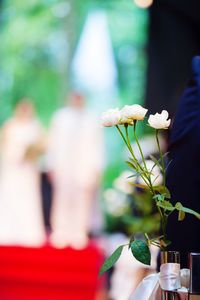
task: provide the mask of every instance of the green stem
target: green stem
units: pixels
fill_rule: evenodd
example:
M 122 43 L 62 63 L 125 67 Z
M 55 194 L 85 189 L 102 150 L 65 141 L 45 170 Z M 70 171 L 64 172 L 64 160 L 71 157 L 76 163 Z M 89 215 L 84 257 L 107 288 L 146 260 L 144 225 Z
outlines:
M 150 240 L 149 243 L 155 246 L 160 248 L 160 243 L 159 242 L 155 242 Z
M 165 186 L 166 181 L 165 166 L 163 154 L 161 150 L 159 139 L 158 134 L 159 134 L 159 130 L 157 128 L 156 130 L 156 139 L 159 152 L 160 157 L 161 159 L 161 163 L 163 178 L 163 185 Z
M 161 222 L 162 234 L 165 241 L 167 238 L 166 227 L 167 229 L 167 217 L 164 213 L 162 209 L 157 205 L 157 208 L 160 214 L 161 218 Z
M 159 139 L 159 131 L 160 130 L 156 129 L 156 139 L 159 152 L 159 153 L 161 160 L 161 165 L 163 177 L 163 185 L 165 188 L 166 182 L 166 175 L 164 159 L 163 154 L 161 150 Z M 167 220 L 168 216 L 165 215 L 163 210 L 157 206 L 159 211 L 161 215 L 161 222 L 162 230 L 164 238 L 165 241 L 167 237 L 166 228 L 167 230 Z
M 131 152 L 129 146 L 129 145 L 125 138 L 123 133 L 118 125 L 116 125 L 116 129 L 117 128 L 119 132 L 122 137 L 122 138 L 124 141 L 126 145 L 130 152 Z
M 167 218 L 164 214 L 163 221 L 162 229 L 163 229 L 164 240 L 166 240 L 167 236 L 166 230 L 167 228 Z
M 129 150 L 131 153 L 134 160 L 138 167 L 142 172 L 144 171 L 138 160 L 135 155 L 132 149 L 131 143 L 129 138 L 128 129 L 128 125 L 123 125 L 125 126 L 126 138 L 127 142 L 129 146 Z M 150 184 L 149 186 L 148 182 L 143 174 L 140 174 L 140 175 L 148 187 L 150 188 Z
M 122 131 L 118 125 L 116 125 L 117 128 L 128 149 L 131 154 L 134 161 L 139 168 L 143 170 L 140 165 L 137 159 L 134 154 L 130 141 L 128 133 L 128 125 L 123 125 L 125 126 L 126 138 L 125 137 Z M 149 186 L 148 183 L 145 178 L 141 175 L 141 176 L 146 184 L 148 185 L 146 186 Z
M 149 170 L 147 168 L 146 162 L 144 157 L 143 152 L 138 139 L 136 132 L 136 125 L 137 121 L 134 121 L 134 127 L 133 125 L 134 130 L 134 134 L 135 140 L 139 150 L 142 160 L 144 167 L 146 171 L 146 177 L 149 183 L 149 186 L 151 191 L 154 196 L 155 194 L 155 190 L 154 192 L 153 186 L 151 180 L 151 175 L 149 175 Z
M 162 234 L 165 241 L 167 237 L 166 231 L 167 223 L 167 217 L 164 213 L 163 209 L 157 205 L 156 205 L 161 218 L 161 224 Z M 163 249 L 164 251 L 164 248 Z
M 129 146 L 130 153 L 131 153 L 134 160 L 138 165 L 138 161 L 137 158 L 136 158 L 132 148 L 131 143 L 129 138 L 128 129 L 128 125 L 125 124 L 124 127 L 125 127 L 126 139 Z
M 164 231 L 163 224 L 164 216 L 161 208 L 157 205 L 157 208 L 161 217 L 161 221 L 162 229 L 163 237 L 164 235 Z
M 126 139 L 122 131 L 118 125 L 116 125 L 117 128 L 125 143 L 128 149 L 132 156 L 135 163 L 138 164 L 138 162 L 134 154 L 129 138 L 127 129 L 127 125 L 125 125 L 126 137 Z

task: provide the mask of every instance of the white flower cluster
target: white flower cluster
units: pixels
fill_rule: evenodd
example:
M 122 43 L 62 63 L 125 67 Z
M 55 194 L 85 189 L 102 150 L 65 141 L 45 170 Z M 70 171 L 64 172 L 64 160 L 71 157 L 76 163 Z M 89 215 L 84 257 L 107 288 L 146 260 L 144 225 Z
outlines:
M 108 127 L 119 125 L 133 125 L 135 121 L 145 120 L 144 119 L 148 110 L 141 106 L 142 105 L 135 104 L 133 105 L 125 105 L 120 111 L 118 108 L 112 109 L 110 109 L 102 114 L 102 118 L 101 118 L 103 126 Z M 168 120 L 169 113 L 165 110 L 163 110 L 160 114 L 158 113 L 149 116 L 148 121 L 149 125 L 153 128 L 158 129 L 167 129 L 170 125 L 171 120 L 169 118 Z

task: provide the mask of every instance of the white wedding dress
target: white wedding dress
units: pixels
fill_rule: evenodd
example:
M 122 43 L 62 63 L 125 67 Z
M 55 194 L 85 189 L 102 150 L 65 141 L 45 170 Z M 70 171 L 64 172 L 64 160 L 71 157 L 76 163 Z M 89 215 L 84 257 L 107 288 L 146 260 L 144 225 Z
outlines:
M 27 149 L 41 138 L 41 128 L 37 120 L 19 121 L 14 118 L 6 123 L 2 129 L 1 157 L 0 180 L 0 245 L 41 246 L 45 241 L 45 233 L 42 216 L 39 176 L 38 166 L 36 160 L 25 159 L 25 153 Z

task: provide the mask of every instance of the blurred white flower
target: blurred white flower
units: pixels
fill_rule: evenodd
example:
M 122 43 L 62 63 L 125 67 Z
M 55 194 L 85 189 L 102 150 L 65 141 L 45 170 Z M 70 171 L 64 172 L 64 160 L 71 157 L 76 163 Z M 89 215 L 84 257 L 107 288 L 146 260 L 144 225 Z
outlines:
M 147 160 L 145 161 L 146 165 L 148 171 L 151 172 L 151 181 L 153 185 L 153 186 L 157 186 L 162 184 L 163 178 L 160 168 L 151 160 Z M 139 177 L 138 179 L 138 183 L 141 184 L 147 185 L 146 184 L 142 178 L 143 177 Z
M 125 171 L 121 173 L 120 176 L 115 179 L 113 183 L 114 187 L 120 191 L 126 194 L 132 194 L 133 192 L 134 187 L 130 184 L 135 182 L 135 177 L 128 178 L 134 173 L 127 171 Z
M 115 216 L 120 216 L 124 214 L 127 210 L 129 206 L 128 202 L 127 201 L 127 196 L 120 193 L 117 190 L 113 189 L 107 189 L 104 193 L 105 204 L 107 212 Z
M 168 129 L 168 128 L 170 125 L 171 119 L 168 119 L 169 114 L 168 113 L 166 110 L 163 110 L 160 114 L 158 113 L 149 116 L 148 122 L 150 126 L 156 129 Z
M 108 127 L 114 126 L 119 124 L 119 121 L 121 117 L 121 114 L 118 108 L 114 108 L 116 109 L 110 109 L 102 113 L 101 120 L 103 122 L 101 122 L 103 126 Z
M 154 134 L 150 135 L 142 136 L 139 140 L 140 145 L 142 149 L 144 157 L 146 158 L 150 156 L 152 154 L 154 154 L 158 152 L 158 146 Z M 133 149 L 133 151 L 137 159 L 139 160 L 141 159 L 141 155 L 136 142 L 133 142 L 131 145 Z M 163 136 L 161 135 L 159 135 L 159 139 L 161 150 L 164 152 L 166 148 L 166 142 Z M 126 156 L 127 158 L 128 156 L 128 151 L 127 149 Z
M 134 121 L 141 120 L 143 120 L 148 110 L 144 108 L 140 105 L 136 104 L 132 105 L 126 105 L 122 108 L 121 113 L 120 125 L 121 124 L 127 124 L 127 123 L 132 125 Z

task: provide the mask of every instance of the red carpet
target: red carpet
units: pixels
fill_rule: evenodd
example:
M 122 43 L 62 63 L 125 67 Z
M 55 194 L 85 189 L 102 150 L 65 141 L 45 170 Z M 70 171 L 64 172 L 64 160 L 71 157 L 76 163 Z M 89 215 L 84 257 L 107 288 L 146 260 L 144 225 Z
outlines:
M 86 249 L 79 251 L 68 248 L 60 250 L 48 246 L 41 248 L 6 247 L 0 247 L 0 300 L 94 300 L 96 292 L 100 285 L 100 281 L 98 278 L 99 269 L 103 259 L 102 254 L 95 245 L 89 245 Z

